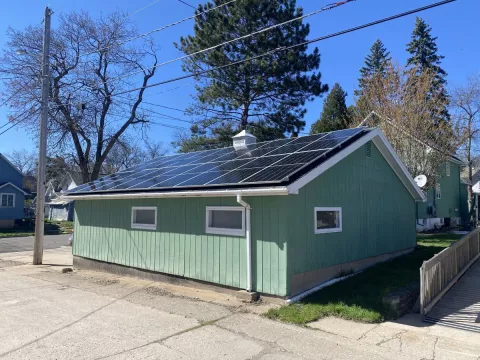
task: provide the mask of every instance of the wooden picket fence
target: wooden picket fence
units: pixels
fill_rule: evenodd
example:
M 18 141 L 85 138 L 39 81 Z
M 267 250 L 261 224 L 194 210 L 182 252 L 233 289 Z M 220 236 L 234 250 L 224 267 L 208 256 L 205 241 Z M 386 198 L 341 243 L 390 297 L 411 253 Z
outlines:
M 467 234 L 458 241 L 442 251 L 429 260 L 424 262 L 420 270 L 420 308 L 423 315 L 427 314 L 432 308 L 442 297 L 457 281 L 480 256 L 480 228 Z

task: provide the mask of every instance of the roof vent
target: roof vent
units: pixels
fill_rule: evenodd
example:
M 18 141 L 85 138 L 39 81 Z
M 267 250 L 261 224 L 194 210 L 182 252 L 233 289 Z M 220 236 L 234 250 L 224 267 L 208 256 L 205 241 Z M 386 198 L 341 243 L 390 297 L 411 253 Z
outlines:
M 246 150 L 248 145 L 251 145 L 256 143 L 256 137 L 245 130 L 243 130 L 238 134 L 233 137 L 233 145 L 236 151 L 237 150 Z

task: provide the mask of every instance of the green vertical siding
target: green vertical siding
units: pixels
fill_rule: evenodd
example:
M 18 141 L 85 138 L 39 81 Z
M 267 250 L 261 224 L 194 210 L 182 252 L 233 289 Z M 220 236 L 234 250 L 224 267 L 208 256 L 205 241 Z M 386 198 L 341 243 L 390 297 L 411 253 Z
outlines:
M 371 158 L 365 157 L 365 147 L 360 148 L 301 189 L 298 195 L 288 197 L 289 229 L 288 278 L 294 275 L 335 265 L 414 247 L 416 243 L 415 230 L 415 201 L 375 146 L 372 144 Z M 342 207 L 342 231 L 337 233 L 314 234 L 314 207 Z
M 429 189 L 427 192 L 427 201 L 423 203 L 418 203 L 418 212 L 417 219 L 438 218 L 461 217 L 460 206 L 461 189 L 460 168 L 458 164 L 450 162 L 450 176 L 446 176 L 445 163 L 439 170 L 439 176 L 437 180 L 440 185 L 441 191 L 441 199 L 436 199 L 434 189 Z M 428 214 L 427 210 L 428 206 L 433 206 L 436 210 L 436 215 Z
M 206 206 L 238 206 L 233 196 L 228 198 L 197 198 L 181 199 L 76 201 L 75 210 L 75 240 L 73 250 L 74 255 L 139 268 L 181 276 L 244 289 L 247 284 L 246 242 L 244 237 L 214 235 L 205 233 Z M 253 287 L 258 291 L 278 295 L 286 295 L 286 218 L 285 207 L 286 197 L 258 197 L 245 199 L 252 207 L 252 219 Z M 131 206 L 157 206 L 157 231 L 131 229 Z
M 243 198 L 252 206 L 252 241 L 253 289 L 260 292 L 282 296 L 289 295 L 289 280 L 293 275 L 413 247 L 415 243 L 415 202 L 373 143 L 371 157 L 367 159 L 363 146 L 301 189 L 298 195 Z M 246 242 L 244 237 L 212 235 L 205 233 L 206 206 L 238 206 L 234 197 L 219 198 L 201 198 L 138 200 L 113 200 L 75 201 L 75 239 L 73 251 L 74 255 L 216 283 L 244 289 L 247 284 Z M 314 234 L 314 207 L 343 207 L 343 231 L 339 233 L 323 234 Z M 131 206 L 158 206 L 157 231 L 131 229 Z

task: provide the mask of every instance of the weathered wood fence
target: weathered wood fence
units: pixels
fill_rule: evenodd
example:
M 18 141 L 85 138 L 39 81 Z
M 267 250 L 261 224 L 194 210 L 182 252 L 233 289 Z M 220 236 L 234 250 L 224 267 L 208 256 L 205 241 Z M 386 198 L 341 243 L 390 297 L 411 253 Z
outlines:
M 432 308 L 480 256 L 480 228 L 467 234 L 458 241 L 442 251 L 429 260 L 424 262 L 420 270 L 420 308 L 423 315 L 427 314 Z

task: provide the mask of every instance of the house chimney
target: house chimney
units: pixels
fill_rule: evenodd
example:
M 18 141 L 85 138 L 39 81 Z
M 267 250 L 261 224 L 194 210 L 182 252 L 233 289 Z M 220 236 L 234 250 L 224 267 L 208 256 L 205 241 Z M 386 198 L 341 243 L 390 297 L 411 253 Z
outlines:
M 247 149 L 247 146 L 256 143 L 256 137 L 245 130 L 243 130 L 238 134 L 233 137 L 233 147 L 237 150 L 243 150 Z

